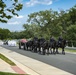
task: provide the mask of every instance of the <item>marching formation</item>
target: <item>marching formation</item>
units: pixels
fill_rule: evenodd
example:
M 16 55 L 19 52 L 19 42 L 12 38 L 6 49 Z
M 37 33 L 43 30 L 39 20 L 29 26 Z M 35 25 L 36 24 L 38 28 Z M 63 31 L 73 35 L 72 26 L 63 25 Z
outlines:
M 62 54 L 66 54 L 65 53 L 64 47 L 65 48 L 67 42 L 66 41 L 66 40 L 61 37 L 60 36 L 58 40 L 55 40 L 52 36 L 49 41 L 45 40 L 43 37 L 38 39 L 39 38 L 35 37 L 31 40 L 27 41 L 24 39 L 20 40 L 19 44 L 19 48 L 20 50 L 22 45 L 24 49 L 25 50 L 29 50 L 33 52 L 45 55 L 46 54 L 59 54 L 59 53 L 58 49 L 61 48 L 62 50 Z M 23 42 L 23 40 L 24 40 L 24 41 Z

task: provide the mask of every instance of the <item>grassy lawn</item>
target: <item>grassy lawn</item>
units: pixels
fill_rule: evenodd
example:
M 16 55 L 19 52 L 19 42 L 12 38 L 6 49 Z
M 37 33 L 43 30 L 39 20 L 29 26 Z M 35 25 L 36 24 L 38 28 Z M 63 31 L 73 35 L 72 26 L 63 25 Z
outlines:
M 15 66 L 16 64 L 3 55 L 0 53 L 0 58 L 12 66 Z
M 72 52 L 76 52 L 76 50 L 74 49 L 69 49 L 65 48 L 65 51 Z
M 75 49 L 71 49 L 65 48 L 65 51 L 70 52 L 76 52 L 76 50 Z M 60 51 L 63 49 L 59 48 Z
M 4 72 L 0 72 L 0 75 L 29 75 L 27 74 L 18 74 L 12 73 Z

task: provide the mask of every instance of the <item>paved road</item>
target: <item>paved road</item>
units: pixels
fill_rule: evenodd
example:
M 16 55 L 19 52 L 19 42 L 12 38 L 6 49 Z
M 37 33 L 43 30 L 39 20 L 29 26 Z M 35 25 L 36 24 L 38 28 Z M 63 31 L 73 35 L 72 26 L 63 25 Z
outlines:
M 11 50 L 17 52 L 21 54 L 32 58 L 43 62 L 58 68 L 73 74 L 76 75 L 76 54 L 71 54 L 67 53 L 64 55 L 60 54 L 52 55 L 47 56 L 49 55 L 39 55 L 39 54 L 28 51 L 26 51 L 22 49 L 18 49 L 18 47 L 11 47 L 4 45 L 3 47 Z

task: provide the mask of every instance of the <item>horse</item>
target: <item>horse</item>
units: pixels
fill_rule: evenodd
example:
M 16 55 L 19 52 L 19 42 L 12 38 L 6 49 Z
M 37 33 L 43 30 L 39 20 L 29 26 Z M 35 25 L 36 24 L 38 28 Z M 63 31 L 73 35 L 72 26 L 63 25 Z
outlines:
M 49 47 L 49 43 L 50 42 L 46 41 L 42 44 L 42 53 L 43 55 L 48 54 L 50 53 L 48 53 Z
M 64 39 L 61 41 L 57 41 L 56 44 L 56 53 L 59 54 L 58 49 L 58 48 L 62 48 L 62 54 L 66 55 L 65 54 L 65 50 L 64 49 L 66 45 L 67 41 Z
M 47 43 L 45 39 L 43 37 L 38 40 L 39 41 L 38 44 L 39 52 L 38 50 L 39 54 L 41 54 L 45 55 L 45 51 L 46 43 Z
M 37 53 L 38 43 L 38 41 L 39 43 L 38 38 L 34 38 L 33 41 L 32 47 L 32 51 Z
M 56 40 L 52 40 L 54 41 L 49 41 L 49 47 L 48 54 L 50 49 L 51 53 L 52 54 L 56 54 L 55 50 L 56 48 Z M 52 49 L 53 49 L 53 50 L 52 51 Z
M 34 41 L 30 40 L 29 41 L 25 43 L 25 48 L 24 49 L 32 51 L 32 48 L 33 42 Z

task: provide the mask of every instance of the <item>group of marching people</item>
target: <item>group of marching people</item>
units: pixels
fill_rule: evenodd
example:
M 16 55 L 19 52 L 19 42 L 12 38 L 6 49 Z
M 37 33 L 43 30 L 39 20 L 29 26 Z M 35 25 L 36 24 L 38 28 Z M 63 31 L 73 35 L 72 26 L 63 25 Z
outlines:
M 26 42 L 24 46 L 25 51 L 26 50 L 30 50 L 37 53 L 38 51 L 39 54 L 43 54 L 43 55 L 51 53 L 52 54 L 58 54 L 59 52 L 58 53 L 58 48 L 62 48 L 62 54 L 66 54 L 65 53 L 64 49 L 66 44 L 66 40 L 63 39 L 61 35 L 56 42 L 56 40 L 55 40 L 53 36 L 52 36 L 49 41 L 46 41 L 45 38 L 41 37 L 41 38 L 34 37 L 33 39 Z

